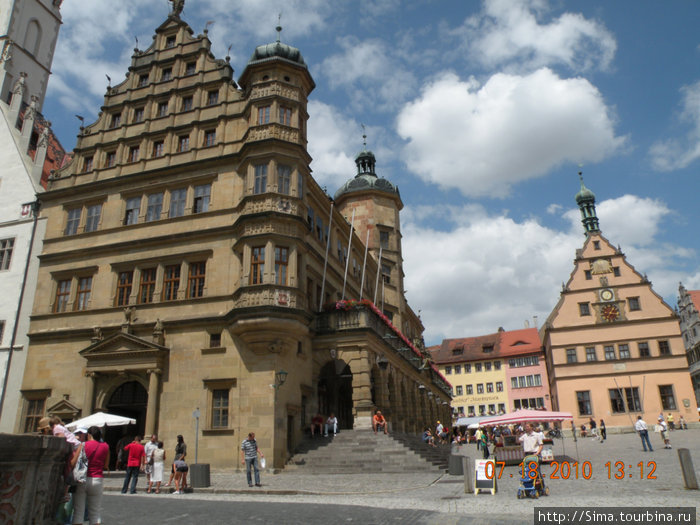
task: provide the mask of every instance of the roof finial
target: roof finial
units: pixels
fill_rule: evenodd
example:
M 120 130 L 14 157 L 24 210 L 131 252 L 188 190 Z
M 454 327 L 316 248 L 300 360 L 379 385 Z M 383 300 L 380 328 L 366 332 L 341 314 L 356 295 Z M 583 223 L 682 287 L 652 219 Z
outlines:
M 367 146 L 366 141 L 366 137 L 367 139 L 365 126 L 366 125 L 362 124 L 361 125 L 363 132 L 363 144 L 365 151 Z
M 281 22 L 281 13 L 279 13 L 278 16 L 278 24 L 276 28 L 275 28 L 277 32 L 277 42 L 279 43 L 281 40 L 281 33 L 282 29 Z
M 172 9 L 170 15 L 171 16 L 175 16 L 179 17 L 184 7 L 185 0 L 169 0 L 167 1 L 172 2 Z

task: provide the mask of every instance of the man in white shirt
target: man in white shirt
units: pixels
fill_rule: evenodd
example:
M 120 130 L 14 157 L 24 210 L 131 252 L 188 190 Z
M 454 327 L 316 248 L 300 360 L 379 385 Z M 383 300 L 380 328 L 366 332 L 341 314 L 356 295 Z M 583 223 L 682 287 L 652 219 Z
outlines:
M 639 415 L 637 421 L 635 424 L 635 429 L 638 433 L 642 442 L 644 452 L 647 451 L 647 444 L 649 451 L 653 451 L 653 449 L 649 439 L 648 432 L 648 428 L 646 422 Z
M 145 459 L 146 465 L 145 469 L 147 477 L 147 481 L 150 482 L 150 478 L 152 473 L 153 460 L 152 462 L 153 452 L 158 448 L 157 441 L 157 435 L 153 434 L 151 437 L 149 442 L 144 446 L 145 454 Z
M 525 432 L 517 439 L 522 443 L 524 451 L 526 455 L 539 455 L 543 447 L 543 441 L 540 433 L 535 432 L 532 423 L 526 423 L 525 428 Z
M 664 448 L 669 449 L 671 448 L 670 442 L 668 434 L 668 426 L 662 417 L 658 417 L 658 424 L 660 428 L 660 435 L 664 442 Z
M 334 437 L 337 433 L 337 428 L 338 422 L 336 418 L 332 412 L 328 418 L 325 424 L 325 428 L 324 437 L 328 437 L 329 433 L 329 429 L 332 430 Z

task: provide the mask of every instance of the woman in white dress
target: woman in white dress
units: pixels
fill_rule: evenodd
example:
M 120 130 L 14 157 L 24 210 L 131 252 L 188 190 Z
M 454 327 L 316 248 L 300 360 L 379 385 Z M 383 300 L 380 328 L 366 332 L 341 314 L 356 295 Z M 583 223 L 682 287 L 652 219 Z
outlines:
M 159 441 L 157 444 L 157 449 L 153 453 L 153 471 L 151 475 L 148 488 L 148 492 L 151 492 L 153 484 L 156 484 L 155 494 L 160 494 L 160 488 L 163 478 L 164 464 L 166 452 L 163 448 L 163 442 Z

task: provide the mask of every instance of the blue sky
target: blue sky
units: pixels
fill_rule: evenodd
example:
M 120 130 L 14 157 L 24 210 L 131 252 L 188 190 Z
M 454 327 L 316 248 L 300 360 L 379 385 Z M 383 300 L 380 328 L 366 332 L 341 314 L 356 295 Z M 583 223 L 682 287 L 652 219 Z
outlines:
M 601 230 L 654 285 L 654 289 L 675 307 L 679 280 L 689 289 L 700 288 L 698 179 L 700 164 L 700 2 L 683 0 L 660 4 L 653 0 L 584 1 L 508 0 L 478 1 L 357 0 L 186 0 L 182 16 L 198 34 L 210 20 L 209 33 L 217 59 L 225 57 L 229 49 L 236 80 L 257 45 L 274 41 L 280 12 L 283 41 L 300 49 L 318 86 L 309 98 L 309 149 L 314 177 L 332 194 L 355 173 L 354 155 L 362 149 L 362 124 L 366 125 L 368 147 L 377 155 L 377 172 L 399 185 L 403 201 L 402 226 L 407 298 L 426 324 L 426 344 L 436 344 L 444 337 L 465 337 L 524 327 L 525 321 L 542 323 L 556 303 L 561 286 L 572 270 L 575 251 L 585 240 L 573 196 L 579 189 L 577 173 L 582 165 L 586 185 L 596 193 Z M 76 113 L 94 122 L 107 86 L 106 73 L 118 84 L 126 73 L 137 36 L 140 49 L 149 46 L 154 29 L 167 18 L 170 4 L 165 0 L 66 0 L 62 7 L 63 19 L 44 111 L 66 149 L 74 147 L 79 124 Z

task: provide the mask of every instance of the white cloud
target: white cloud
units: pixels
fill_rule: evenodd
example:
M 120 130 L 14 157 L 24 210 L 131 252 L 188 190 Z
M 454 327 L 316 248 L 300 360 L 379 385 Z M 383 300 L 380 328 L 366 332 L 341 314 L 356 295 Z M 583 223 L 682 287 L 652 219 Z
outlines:
M 414 74 L 404 67 L 400 58 L 394 54 L 394 47 L 379 39 L 370 39 L 362 41 L 353 36 L 337 38 L 337 42 L 342 51 L 329 56 L 314 70 L 315 74 L 324 75 L 332 89 L 345 88 L 354 108 L 371 107 L 376 110 L 391 110 L 396 108 L 414 93 L 417 83 Z
M 614 120 L 599 91 L 584 78 L 562 79 L 545 67 L 526 76 L 495 74 L 482 87 L 473 80 L 464 82 L 452 73 L 446 73 L 424 88 L 420 97 L 403 107 L 397 119 L 397 131 L 408 143 L 405 149 L 407 168 L 426 181 L 447 188 L 458 188 L 465 196 L 506 196 L 512 184 L 544 175 L 557 166 L 567 162 L 599 162 L 623 146 L 625 138 L 615 136 Z
M 522 328 L 526 319 L 531 325 L 536 315 L 540 326 L 552 311 L 559 297 L 562 282 L 566 282 L 574 267 L 572 263 L 576 250 L 583 245 L 584 237 L 578 209 L 569 209 L 562 215 L 571 225 L 563 231 L 543 226 L 536 218 L 519 222 L 505 216 L 491 213 L 476 204 L 462 207 L 434 207 L 406 208 L 402 214 L 403 249 L 407 296 L 412 307 L 420 313 L 426 328 L 426 344 L 435 344 L 446 338 L 473 336 L 494 332 L 501 326 L 508 330 Z M 621 244 L 629 262 L 643 275 L 647 274 L 657 292 L 673 306 L 679 280 L 686 280 L 686 286 L 697 286 L 700 281 L 696 255 L 690 250 L 658 241 L 664 220 L 673 214 L 663 202 L 631 195 L 598 203 L 602 233 L 615 245 Z M 444 230 L 439 230 L 427 224 L 436 219 L 453 219 Z M 680 267 L 684 264 L 692 266 L 690 276 Z M 428 258 L 425 254 L 440 254 Z
M 692 85 L 685 86 L 681 89 L 682 97 L 682 108 L 678 119 L 680 123 L 687 123 L 689 128 L 684 138 L 673 138 L 656 142 L 650 149 L 651 161 L 654 168 L 660 171 L 670 171 L 685 168 L 695 161 L 700 158 L 700 81 Z
M 480 13 L 469 18 L 455 33 L 463 35 L 466 48 L 471 58 L 488 67 L 503 67 L 520 70 L 530 70 L 549 65 L 564 65 L 575 71 L 584 71 L 592 69 L 608 69 L 616 50 L 616 41 L 602 23 L 586 19 L 581 14 L 565 13 L 547 23 L 541 22 L 550 9 L 546 0 L 486 0 Z

